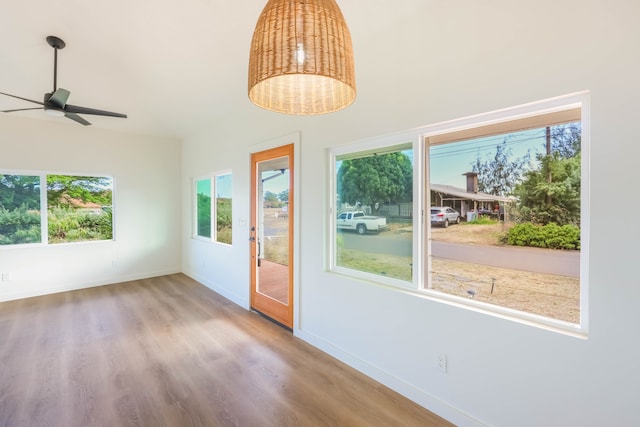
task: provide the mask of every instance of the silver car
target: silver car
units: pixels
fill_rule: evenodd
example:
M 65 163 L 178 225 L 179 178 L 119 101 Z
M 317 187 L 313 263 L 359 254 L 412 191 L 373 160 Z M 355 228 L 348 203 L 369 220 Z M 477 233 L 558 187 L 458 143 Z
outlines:
M 441 226 L 447 228 L 451 223 L 460 224 L 460 214 L 455 210 L 449 207 L 431 207 L 431 226 Z

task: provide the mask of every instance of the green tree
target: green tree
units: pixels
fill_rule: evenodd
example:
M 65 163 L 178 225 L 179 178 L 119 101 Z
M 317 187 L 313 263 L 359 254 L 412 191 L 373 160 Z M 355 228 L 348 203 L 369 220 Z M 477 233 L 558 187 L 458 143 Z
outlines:
M 22 207 L 27 210 L 32 209 L 40 209 L 40 180 L 39 176 L 14 175 L 0 175 L 0 206 L 8 210 L 12 210 Z
M 377 203 L 398 203 L 412 200 L 413 168 L 409 156 L 402 152 L 395 152 L 387 154 L 375 155 L 342 161 L 337 174 L 338 195 L 341 201 L 354 205 L 359 202 L 365 205 L 373 206 Z
M 283 204 L 279 199 L 277 195 L 274 193 L 270 191 L 266 191 L 263 198 L 264 200 L 264 206 L 266 207 L 270 207 L 274 208 L 281 207 Z
M 518 186 L 516 193 L 520 200 L 520 212 L 521 220 L 528 221 L 538 224 L 580 225 L 581 155 L 581 126 L 579 122 L 550 127 L 550 139 L 545 145 L 545 154 L 537 154 L 538 168 L 525 173 L 523 182 Z
M 197 193 L 197 235 L 205 237 L 211 237 L 211 196 L 201 193 Z
M 563 125 L 553 126 L 551 129 L 551 152 L 558 153 L 559 156 L 563 158 L 570 158 L 574 157 L 581 152 L 581 124 L 579 123 L 572 123 Z
M 40 176 L 12 175 L 0 175 L 0 245 L 8 245 L 28 243 L 36 243 L 41 241 L 40 194 Z
M 216 219 L 217 233 L 216 237 L 217 241 L 230 244 L 232 243 L 232 198 L 220 198 L 219 196 L 216 200 Z
M 523 171 L 529 163 L 530 157 L 529 152 L 521 158 L 513 158 L 512 150 L 508 146 L 507 138 L 505 138 L 502 143 L 496 146 L 496 150 L 494 155 L 482 161 L 479 156 L 472 165 L 472 171 L 478 173 L 478 190 L 484 193 L 501 196 L 505 196 L 510 195 L 521 178 Z
M 289 198 L 289 189 L 285 189 L 287 190 L 284 190 L 279 193 L 278 193 L 277 197 L 281 202 L 286 203 L 288 202 Z
M 523 181 L 516 189 L 515 194 L 520 198 L 520 214 L 522 220 L 540 224 L 555 223 L 559 225 L 570 224 L 580 226 L 581 156 L 577 153 L 574 157 L 566 158 L 558 152 L 554 152 L 549 155 L 538 154 L 537 159 L 541 165 L 538 169 L 525 172 Z
M 111 192 L 112 179 L 105 177 L 79 176 L 60 175 L 47 175 L 47 196 L 49 207 L 58 206 L 69 206 L 71 199 L 81 200 L 87 202 L 110 206 L 112 198 L 112 190 Z

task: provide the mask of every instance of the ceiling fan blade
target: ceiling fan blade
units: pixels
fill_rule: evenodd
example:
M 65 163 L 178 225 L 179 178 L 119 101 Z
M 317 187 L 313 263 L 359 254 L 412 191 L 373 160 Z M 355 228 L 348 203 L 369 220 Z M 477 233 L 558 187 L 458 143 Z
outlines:
M 56 106 L 60 108 L 64 108 L 65 105 L 70 94 L 71 93 L 67 90 L 62 88 L 58 88 L 51 96 L 48 101 L 52 103 Z
M 4 110 L 0 112 L 7 113 L 20 111 L 35 110 L 41 110 L 44 108 L 42 107 L 36 107 L 32 108 L 26 108 L 18 109 Z
M 74 113 L 66 112 L 65 115 L 65 117 L 75 121 L 83 125 L 87 126 L 92 124 L 86 120 L 78 115 Z
M 118 113 L 101 110 L 67 104 L 64 108 L 65 112 L 96 115 L 123 118 L 127 118 L 127 115 L 125 114 Z
M 7 94 L 9 93 L 0 92 L 0 94 L 15 98 L 23 100 L 44 106 L 44 103 L 39 101 L 32 100 L 27 98 L 20 97 L 15 95 Z

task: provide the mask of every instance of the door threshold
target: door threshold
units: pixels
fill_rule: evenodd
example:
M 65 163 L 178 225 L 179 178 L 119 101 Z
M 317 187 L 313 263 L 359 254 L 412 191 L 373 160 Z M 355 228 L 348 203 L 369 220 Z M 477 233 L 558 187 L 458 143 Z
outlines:
M 266 314 L 259 311 L 251 307 L 250 311 L 259 315 L 263 318 L 273 323 L 290 332 L 293 332 L 293 329 L 290 327 L 270 317 Z

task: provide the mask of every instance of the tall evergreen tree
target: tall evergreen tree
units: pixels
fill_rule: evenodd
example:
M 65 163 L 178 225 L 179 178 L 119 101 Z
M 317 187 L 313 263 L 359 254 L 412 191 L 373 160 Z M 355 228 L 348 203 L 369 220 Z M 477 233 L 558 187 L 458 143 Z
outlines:
M 558 154 L 561 158 L 572 158 L 581 152 L 581 123 L 571 123 L 569 124 L 553 126 L 551 129 L 551 151 Z
M 520 198 L 520 212 L 522 220 L 540 224 L 555 223 L 559 225 L 571 224 L 580 226 L 581 156 L 580 154 L 566 159 L 559 153 L 553 153 L 549 155 L 537 155 L 541 166 L 539 169 L 527 171 L 523 181 L 517 188 L 515 194 Z M 551 180 L 547 179 L 551 175 Z
M 529 162 L 529 152 L 521 158 L 513 158 L 512 150 L 507 144 L 507 138 L 505 138 L 502 143 L 496 146 L 496 150 L 494 156 L 482 161 L 479 156 L 472 165 L 472 171 L 478 173 L 478 190 L 484 193 L 501 196 L 506 196 L 511 194 L 519 181 L 525 168 Z
M 0 175 L 0 206 L 8 210 L 13 210 L 22 207 L 28 210 L 40 208 L 40 176 L 12 175 Z

